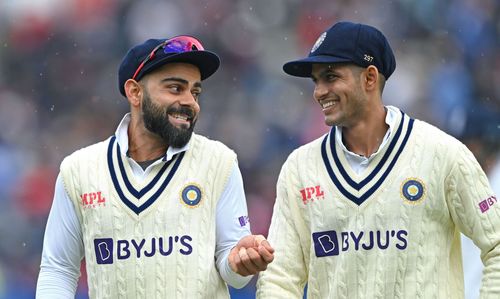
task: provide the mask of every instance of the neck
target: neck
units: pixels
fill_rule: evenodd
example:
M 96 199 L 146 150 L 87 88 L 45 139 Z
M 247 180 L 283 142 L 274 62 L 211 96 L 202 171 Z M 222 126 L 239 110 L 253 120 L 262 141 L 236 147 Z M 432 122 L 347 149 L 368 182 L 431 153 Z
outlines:
M 128 152 L 130 157 L 134 160 L 138 162 L 146 161 L 156 159 L 162 156 L 166 153 L 168 146 L 159 136 L 150 132 L 145 128 L 144 123 L 136 118 L 132 117 L 128 129 L 129 150 Z
M 357 123 L 353 126 L 342 128 L 342 136 L 344 144 L 348 150 L 362 156 L 369 157 L 378 150 L 389 127 L 385 122 L 386 110 L 384 106 L 380 105 L 369 111 L 363 119 L 363 120 Z

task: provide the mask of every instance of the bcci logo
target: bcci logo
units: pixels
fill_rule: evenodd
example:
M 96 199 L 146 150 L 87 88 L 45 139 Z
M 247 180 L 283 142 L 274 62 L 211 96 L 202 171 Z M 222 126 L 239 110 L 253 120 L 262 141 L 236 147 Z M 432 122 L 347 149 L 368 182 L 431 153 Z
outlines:
M 312 53 L 316 51 L 323 42 L 325 40 L 326 36 L 326 32 L 323 32 L 318 38 L 312 48 L 310 52 Z
M 416 178 L 408 178 L 402 183 L 401 188 L 401 195 L 404 200 L 408 203 L 414 204 L 419 203 L 423 200 L 425 196 L 425 192 L 426 192 L 424 183 L 420 180 Z
M 181 199 L 183 203 L 189 207 L 193 208 L 198 206 L 202 199 L 202 193 L 201 188 L 197 185 L 191 183 L 182 189 L 181 194 Z

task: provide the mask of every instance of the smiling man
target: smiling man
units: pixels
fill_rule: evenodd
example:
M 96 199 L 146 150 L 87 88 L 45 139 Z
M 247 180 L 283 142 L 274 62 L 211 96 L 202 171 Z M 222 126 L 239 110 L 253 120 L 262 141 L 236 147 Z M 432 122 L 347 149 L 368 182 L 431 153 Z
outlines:
M 200 111 L 199 97 L 202 92 L 202 81 L 215 73 L 220 63 L 217 55 L 204 49 L 199 40 L 189 36 L 179 36 L 166 40 L 151 39 L 130 49 L 123 59 L 119 69 L 119 89 L 130 105 L 130 112 L 124 116 L 114 135 L 104 141 L 79 150 L 64 159 L 56 183 L 54 200 L 46 228 L 40 273 L 37 288 L 37 298 L 74 298 L 82 260 L 85 256 L 90 298 L 229 298 L 227 284 L 240 289 L 258 272 L 264 270 L 273 259 L 273 249 L 263 237 L 251 235 L 242 180 L 235 153 L 223 144 L 193 133 Z
M 303 290 L 307 283 L 307 298 L 463 298 L 463 275 L 460 244 L 460 232 L 471 238 L 480 249 L 485 267 L 480 298 L 500 298 L 500 207 L 484 173 L 472 154 L 462 143 L 431 125 L 411 117 L 396 107 L 384 105 L 382 98 L 383 87 L 395 70 L 395 58 L 386 37 L 373 26 L 340 21 L 322 34 L 306 58 L 285 63 L 283 70 L 293 76 L 312 78 L 314 85 L 313 97 L 324 114 L 325 123 L 332 127 L 329 133 L 294 151 L 283 165 L 277 184 L 277 196 L 268 238 L 275 249 L 275 261 L 259 276 L 257 298 L 303 298 Z

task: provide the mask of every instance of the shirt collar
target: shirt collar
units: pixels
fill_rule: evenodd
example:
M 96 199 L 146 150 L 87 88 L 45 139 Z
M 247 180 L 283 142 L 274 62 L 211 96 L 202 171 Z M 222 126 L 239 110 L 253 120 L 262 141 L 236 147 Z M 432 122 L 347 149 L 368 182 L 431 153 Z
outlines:
M 387 109 L 386 117 L 385 118 L 385 122 L 389 127 L 389 128 L 384 136 L 383 140 L 376 152 L 372 154 L 369 158 L 375 156 L 385 145 L 391 136 L 392 132 L 395 128 L 397 120 L 397 116 L 399 112 L 399 109 L 393 106 L 385 106 Z M 343 143 L 342 138 L 342 127 L 337 126 L 335 132 L 335 140 L 340 146 L 343 151 L 349 155 L 357 157 L 363 157 L 359 155 L 348 150 Z
M 131 114 L 127 113 L 122 119 L 115 132 L 116 139 L 120 147 L 121 154 L 126 156 L 129 148 L 128 135 L 128 127 L 130 123 L 131 119 Z M 188 150 L 190 142 L 189 141 L 186 145 L 180 148 L 176 148 L 169 146 L 165 155 L 162 161 L 170 161 L 174 155 Z

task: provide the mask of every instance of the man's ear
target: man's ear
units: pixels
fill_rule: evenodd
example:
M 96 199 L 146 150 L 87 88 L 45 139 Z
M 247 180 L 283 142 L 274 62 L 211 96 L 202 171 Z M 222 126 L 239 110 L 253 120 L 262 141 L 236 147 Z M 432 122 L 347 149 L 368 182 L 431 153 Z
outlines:
M 137 107 L 140 106 L 141 101 L 143 92 L 142 87 L 138 82 L 133 79 L 128 79 L 124 84 L 124 88 L 126 96 L 131 106 Z
M 366 68 L 364 72 L 365 76 L 364 75 L 366 90 L 369 91 L 373 91 L 378 88 L 379 85 L 380 75 L 377 68 L 373 65 L 371 65 Z

